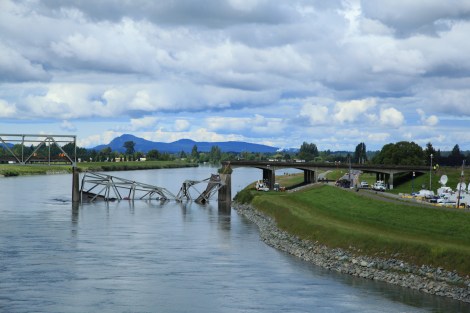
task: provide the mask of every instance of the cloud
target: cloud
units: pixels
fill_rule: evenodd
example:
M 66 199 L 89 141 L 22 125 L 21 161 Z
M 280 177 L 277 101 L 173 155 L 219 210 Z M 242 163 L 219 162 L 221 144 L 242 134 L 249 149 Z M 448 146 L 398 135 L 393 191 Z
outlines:
M 389 133 L 379 132 L 381 133 L 377 133 L 369 134 L 367 137 L 368 140 L 375 142 L 383 143 L 390 138 L 391 135 Z
M 158 119 L 157 117 L 151 116 L 145 116 L 141 118 L 131 118 L 130 121 L 130 130 L 135 131 L 143 131 L 151 129 L 154 129 L 157 123 Z
M 62 122 L 60 127 L 65 130 L 67 131 L 74 132 L 77 130 L 76 126 L 74 125 L 70 122 L 66 120 L 62 121 Z
M 182 139 L 187 139 L 189 138 L 195 141 L 205 141 L 209 142 L 222 141 L 243 141 L 247 138 L 240 135 L 235 134 L 223 135 L 209 130 L 205 128 L 201 127 L 190 131 L 177 132 L 171 131 L 167 131 L 161 128 L 153 132 L 145 132 L 141 134 L 142 137 L 148 140 L 163 142 L 173 142 Z
M 91 148 L 101 144 L 107 144 L 109 143 L 115 138 L 122 135 L 124 133 L 112 131 L 106 131 L 100 134 L 95 134 L 90 136 L 84 137 L 78 137 L 77 140 L 77 145 L 81 147 L 84 147 Z
M 243 134 L 247 136 L 252 136 L 256 137 L 260 134 L 270 133 L 272 135 L 281 134 L 284 130 L 286 126 L 284 122 L 281 118 L 268 118 L 256 113 L 256 115 L 252 117 L 210 117 L 205 119 L 205 124 L 209 130 L 212 130 L 227 134 L 234 133 Z
M 191 125 L 189 121 L 184 119 L 176 119 L 174 125 L 174 130 L 178 132 L 188 131 Z
M 305 118 L 307 118 L 311 126 L 312 125 L 320 125 L 328 123 L 330 119 L 328 107 L 321 105 L 316 105 L 309 103 L 305 103 L 302 107 L 300 111 L 300 117 Z
M 354 100 L 342 102 L 337 102 L 334 109 L 335 110 L 334 119 L 340 123 L 350 122 L 349 123 L 355 122 L 365 113 L 376 106 L 376 99 L 364 99 L 362 100 Z
M 93 1 L 19 1 L 3 0 L 0 6 L 0 107 L 1 129 L 19 129 L 21 124 L 38 131 L 44 130 L 44 121 L 52 122 L 48 129 L 76 128 L 80 137 L 106 139 L 102 134 L 125 131 L 144 135 L 158 131 L 168 137 L 243 138 L 258 142 L 276 142 L 278 146 L 299 146 L 307 137 L 328 147 L 347 146 L 352 139 L 348 134 L 379 144 L 378 137 L 393 141 L 413 139 L 437 138 L 440 132 L 448 135 L 438 143 L 460 138 L 463 150 L 470 144 L 465 136 L 453 136 L 468 126 L 460 120 L 470 117 L 470 44 L 467 39 L 470 32 L 469 4 L 465 1 L 449 2 L 433 0 L 336 1 L 208 0 L 203 7 L 196 1 L 179 0 Z M 399 128 L 399 132 L 384 133 L 384 127 Z M 344 132 L 341 138 L 335 134 L 340 127 Z M 416 113 L 418 109 L 424 110 L 423 117 Z M 179 132 L 172 136 L 169 130 Z
M 401 112 L 394 108 L 388 108 L 386 109 L 381 109 L 380 114 L 380 124 L 383 126 L 387 127 L 398 128 L 403 125 L 404 121 L 405 121 L 404 116 Z
M 420 117 L 420 119 L 423 124 L 427 126 L 435 126 L 439 123 L 439 119 L 436 115 L 432 115 L 428 117 L 427 117 L 425 112 L 421 109 L 418 109 L 416 110 Z
M 13 117 L 17 115 L 17 110 L 15 105 L 13 104 L 11 104 L 4 100 L 0 99 L 0 117 L 5 118 Z
M 93 20 L 119 21 L 124 17 L 129 17 L 138 20 L 145 19 L 167 25 L 191 25 L 205 27 L 215 27 L 219 28 L 241 23 L 280 23 L 292 18 L 291 15 L 295 13 L 290 6 L 276 5 L 276 1 L 252 0 L 248 1 L 236 0 L 225 1 L 213 0 L 206 0 L 204 6 L 201 6 L 199 2 L 191 1 L 159 1 L 137 0 L 129 2 L 125 2 L 113 0 L 104 0 L 100 1 L 81 1 L 73 4 L 81 11 L 84 12 L 86 16 Z M 70 2 L 65 0 L 51 0 L 41 4 L 49 9 L 66 8 L 70 6 Z
M 418 33 L 429 34 L 434 34 L 445 26 L 445 21 L 451 21 L 464 18 L 468 20 L 470 17 L 470 4 L 466 1 L 449 2 L 436 0 L 417 0 L 413 1 L 401 0 L 386 0 L 378 2 L 373 0 L 361 0 L 362 13 L 369 18 L 381 21 L 384 24 L 396 30 L 399 35 L 408 36 Z
M 419 91 L 418 95 L 427 102 L 434 112 L 445 113 L 443 114 L 454 116 L 470 116 L 470 90 L 466 87 L 460 87 L 460 82 L 456 88 L 450 88 L 446 89 L 441 87 L 431 88 Z M 447 86 L 449 83 L 445 81 L 440 82 Z M 468 83 L 469 81 L 465 80 L 461 83 Z
M 2 55 L 0 59 L 0 82 L 12 82 L 35 81 L 42 81 L 49 80 L 51 76 L 46 72 L 41 64 L 34 63 L 19 52 L 11 47 L 7 45 L 0 40 L 0 49 Z

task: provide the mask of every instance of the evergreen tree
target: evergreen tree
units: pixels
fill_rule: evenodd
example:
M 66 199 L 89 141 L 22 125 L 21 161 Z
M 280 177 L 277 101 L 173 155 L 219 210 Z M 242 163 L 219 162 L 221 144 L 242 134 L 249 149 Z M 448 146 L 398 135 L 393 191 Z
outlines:
M 427 142 L 426 148 L 424 151 L 425 158 L 426 162 L 426 165 L 430 165 L 431 155 L 432 153 L 433 157 L 433 163 L 435 164 L 439 161 L 438 159 L 438 155 L 431 142 L 429 142 L 428 144 Z M 439 155 L 440 157 L 440 152 Z
M 355 150 L 352 162 L 354 163 L 363 164 L 367 162 L 367 157 L 366 146 L 364 142 L 361 142 L 361 143 L 357 145 Z
M 221 158 L 221 153 L 222 155 L 220 148 L 216 145 L 211 147 L 210 155 L 209 156 L 210 162 L 215 163 L 220 162 Z
M 299 159 L 304 159 L 302 160 L 310 161 L 314 159 L 315 157 L 319 156 L 319 152 L 317 147 L 314 143 L 310 143 L 304 142 L 303 143 L 300 148 L 298 155 Z
M 456 144 L 448 157 L 448 165 L 454 166 L 458 166 L 461 165 L 464 158 L 463 154 L 461 152 L 458 144 Z
M 198 150 L 197 145 L 194 145 L 191 152 L 191 158 L 194 160 L 199 160 L 199 154 Z

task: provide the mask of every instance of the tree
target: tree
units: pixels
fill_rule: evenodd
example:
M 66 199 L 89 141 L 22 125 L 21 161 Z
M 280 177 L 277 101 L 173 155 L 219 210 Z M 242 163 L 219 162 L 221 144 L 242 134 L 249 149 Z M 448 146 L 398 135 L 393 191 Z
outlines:
M 210 162 L 215 163 L 219 162 L 221 159 L 221 152 L 220 148 L 216 145 L 215 145 L 211 147 L 210 155 L 209 156 Z
M 463 160 L 464 160 L 464 156 L 461 152 L 458 144 L 456 144 L 453 148 L 449 156 L 448 157 L 448 165 L 454 166 L 458 166 L 461 165 Z
M 154 149 L 153 149 L 149 151 L 148 150 L 146 157 L 149 160 L 158 160 L 160 158 L 160 154 L 158 150 Z
M 141 152 L 136 152 L 135 154 L 135 158 L 137 161 L 141 161 L 139 160 L 144 157 L 144 154 Z
M 135 151 L 135 142 L 133 141 L 126 141 L 123 146 L 126 150 L 126 154 L 132 155 Z
M 191 154 L 191 158 L 194 160 L 198 160 L 199 158 L 199 154 L 198 150 L 197 145 L 194 145 L 192 148 Z
M 367 155 L 366 146 L 364 142 L 362 142 L 356 146 L 355 152 L 353 158 L 353 163 L 364 164 L 366 161 L 367 163 Z
M 312 160 L 316 157 L 320 155 L 319 154 L 317 147 L 314 143 L 310 143 L 304 142 L 303 143 L 300 148 L 298 155 L 299 158 L 308 161 Z
M 431 154 L 433 155 L 434 161 L 433 163 L 436 164 L 437 162 L 437 153 L 433 146 L 431 142 L 430 142 L 426 144 L 426 147 L 424 151 L 426 165 L 430 165 L 431 159 Z
M 397 165 L 425 165 L 425 157 L 423 149 L 420 146 L 413 142 L 402 141 L 394 144 L 392 143 L 385 145 L 379 153 L 372 158 L 372 163 L 376 164 Z

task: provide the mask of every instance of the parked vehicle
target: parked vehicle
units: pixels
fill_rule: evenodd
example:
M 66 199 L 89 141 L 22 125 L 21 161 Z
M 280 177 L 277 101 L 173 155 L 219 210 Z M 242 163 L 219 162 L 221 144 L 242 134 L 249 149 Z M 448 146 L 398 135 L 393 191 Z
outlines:
M 386 190 L 386 186 L 384 182 L 382 181 L 378 181 L 373 185 L 372 189 L 378 191 L 384 191 Z
M 416 197 L 420 197 L 428 199 L 431 199 L 435 197 L 434 192 L 430 190 L 422 189 L 417 193 L 415 195 Z
M 259 180 L 258 180 L 256 184 L 256 186 L 255 186 L 257 191 L 269 191 L 269 187 L 263 182 Z
M 335 185 L 339 187 L 346 188 L 350 188 L 351 186 L 351 182 L 349 180 L 345 179 L 341 179 L 335 182 L 337 183 Z
M 369 186 L 368 182 L 364 181 L 363 180 L 360 184 L 360 187 L 363 188 L 369 188 Z

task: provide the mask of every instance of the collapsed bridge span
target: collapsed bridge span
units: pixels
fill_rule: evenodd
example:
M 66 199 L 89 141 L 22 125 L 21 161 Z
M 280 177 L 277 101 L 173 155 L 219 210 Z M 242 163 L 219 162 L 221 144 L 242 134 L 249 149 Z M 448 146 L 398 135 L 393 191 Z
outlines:
M 82 202 L 85 200 L 92 202 L 96 200 L 103 200 L 107 201 L 118 200 L 168 200 L 175 199 L 175 197 L 171 192 L 164 188 L 117 177 L 94 172 L 88 172 L 83 176 L 80 193 Z
M 219 175 L 212 174 L 210 178 L 198 181 L 194 180 L 187 180 L 183 183 L 181 188 L 176 197 L 177 201 L 189 200 L 193 200 L 197 203 L 203 204 L 209 201 L 210 198 L 221 189 L 224 185 Z M 205 190 L 201 192 L 195 186 L 207 184 Z M 195 190 L 197 197 L 191 194 L 191 190 Z
M 158 200 L 162 201 L 173 200 L 181 202 L 186 200 L 195 202 L 201 204 L 205 204 L 225 185 L 221 180 L 219 175 L 212 174 L 211 177 L 203 180 L 187 180 L 183 183 L 179 192 L 176 196 L 165 188 L 152 185 L 114 176 L 93 172 L 88 172 L 84 174 L 80 190 L 80 198 L 81 202 L 93 202 L 97 200 L 111 201 L 118 200 Z M 205 184 L 205 188 L 202 192 L 198 190 L 197 186 L 204 188 Z

